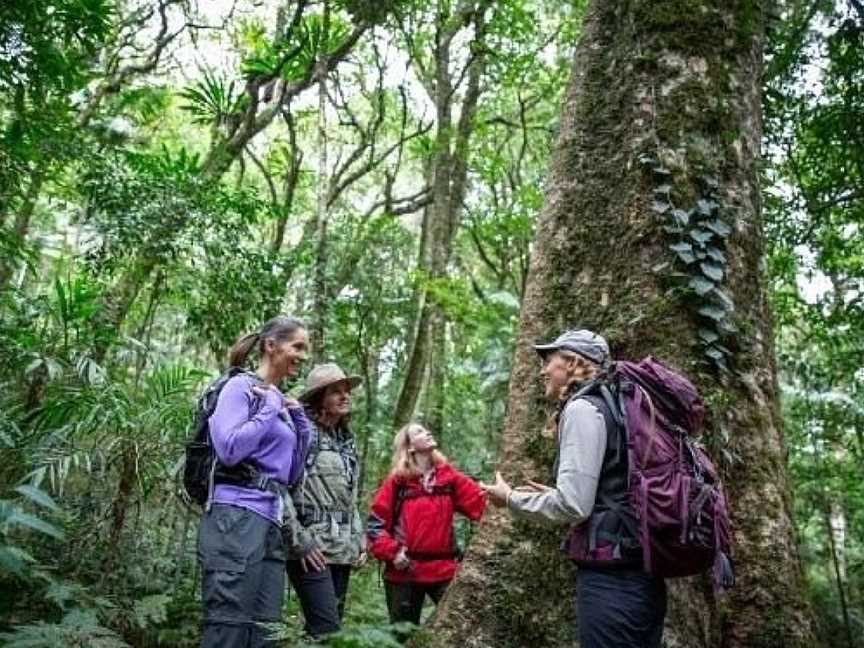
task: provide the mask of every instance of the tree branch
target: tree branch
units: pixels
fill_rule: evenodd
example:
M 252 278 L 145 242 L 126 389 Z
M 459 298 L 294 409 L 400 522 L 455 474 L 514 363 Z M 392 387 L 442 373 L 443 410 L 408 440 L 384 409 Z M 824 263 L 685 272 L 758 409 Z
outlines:
M 124 48 L 133 44 L 137 33 L 143 25 L 154 14 L 152 10 L 131 22 L 129 27 L 137 27 L 135 31 L 127 35 L 124 41 L 119 44 L 106 66 L 107 76 L 96 88 L 87 104 L 79 114 L 77 124 L 82 128 L 88 125 L 105 99 L 109 96 L 117 93 L 134 78 L 148 74 L 158 67 L 165 49 L 187 28 L 185 24 L 173 32 L 169 30 L 168 10 L 170 6 L 182 4 L 183 0 L 158 0 L 158 11 L 160 22 L 159 30 L 151 48 L 142 50 L 147 52 L 142 62 L 120 66 L 121 53 Z

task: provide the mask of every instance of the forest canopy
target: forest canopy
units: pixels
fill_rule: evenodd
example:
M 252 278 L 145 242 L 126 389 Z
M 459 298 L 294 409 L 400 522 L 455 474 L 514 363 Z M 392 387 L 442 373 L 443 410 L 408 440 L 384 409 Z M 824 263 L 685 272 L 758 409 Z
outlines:
M 546 196 L 549 168 L 587 4 L 582 0 L 381 0 L 4 0 L 0 15 L 0 642 L 9 646 L 193 646 L 198 641 L 201 610 L 195 543 L 198 516 L 178 496 L 178 467 L 202 386 L 225 369 L 231 343 L 282 312 L 306 321 L 312 342 L 310 363 L 334 360 L 364 381 L 355 394 L 352 424 L 361 465 L 361 511 L 389 469 L 393 434 L 412 419 L 434 430 L 445 453 L 469 476 L 488 480 L 495 472 L 508 404 L 508 388 L 537 224 Z M 864 646 L 864 235 L 864 5 L 857 0 L 782 0 L 751 4 L 767 15 L 761 83 L 760 193 L 765 251 L 759 267 L 770 307 L 797 544 L 818 634 L 828 645 Z M 348 646 L 395 645 L 375 567 L 368 566 L 353 580 L 345 629 L 330 644 Z M 707 442 L 724 472 L 740 460 L 721 426 Z M 277 631 L 286 642 L 299 641 L 302 623 L 294 596 Z M 704 371 L 727 371 L 724 353 L 711 341 Z M 468 545 L 473 527 L 459 523 L 460 544 Z M 284 387 L 296 396 L 301 380 Z

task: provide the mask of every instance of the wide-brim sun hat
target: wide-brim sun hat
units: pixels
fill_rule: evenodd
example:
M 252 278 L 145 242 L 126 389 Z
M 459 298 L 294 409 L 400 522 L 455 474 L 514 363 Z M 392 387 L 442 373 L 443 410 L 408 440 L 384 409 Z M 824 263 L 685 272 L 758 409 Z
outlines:
M 340 383 L 346 383 L 355 388 L 362 383 L 362 378 L 357 375 L 346 375 L 344 371 L 335 363 L 323 363 L 315 366 L 308 374 L 304 391 L 298 396 L 298 400 L 308 402 L 328 387 Z

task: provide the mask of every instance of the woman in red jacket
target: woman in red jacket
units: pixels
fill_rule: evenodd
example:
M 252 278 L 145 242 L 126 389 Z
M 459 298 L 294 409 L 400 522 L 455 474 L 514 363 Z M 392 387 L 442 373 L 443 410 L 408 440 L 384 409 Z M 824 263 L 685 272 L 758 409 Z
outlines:
M 458 569 L 453 521 L 454 513 L 459 512 L 475 522 L 481 517 L 485 508 L 485 494 L 475 482 L 454 468 L 438 450 L 432 433 L 419 424 L 409 424 L 402 428 L 395 437 L 392 470 L 376 494 L 368 520 L 367 533 L 371 553 L 386 564 L 384 575 L 387 603 L 391 622 L 408 621 L 418 625 L 426 594 L 437 604 Z

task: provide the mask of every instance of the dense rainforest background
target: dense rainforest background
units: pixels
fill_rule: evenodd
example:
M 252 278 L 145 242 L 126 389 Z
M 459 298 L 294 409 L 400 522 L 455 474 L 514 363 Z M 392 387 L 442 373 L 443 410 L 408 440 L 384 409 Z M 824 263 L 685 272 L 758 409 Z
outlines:
M 364 503 L 388 469 L 392 436 L 400 424 L 417 418 L 436 431 L 445 452 L 468 474 L 488 479 L 501 457 L 512 473 L 547 478 L 518 459 L 526 443 L 542 458 L 551 442 L 540 437 L 543 409 L 528 396 L 537 368 L 523 348 L 560 326 L 594 325 L 623 357 L 655 350 L 696 376 L 714 412 L 705 441 L 729 478 L 741 549 L 739 588 L 701 624 L 670 612 L 669 646 L 864 646 L 864 4 L 857 0 L 689 1 L 598 0 L 3 0 L 0 20 L 0 644 L 11 646 L 193 646 L 198 638 L 197 516 L 178 497 L 177 473 L 197 394 L 224 367 L 231 342 L 280 311 L 304 318 L 314 339 L 313 360 L 334 360 L 365 378 L 355 398 L 353 425 L 362 457 Z M 438 645 L 568 645 L 572 630 L 567 589 L 526 590 L 531 576 L 509 583 L 499 570 L 523 564 L 557 588 L 529 530 L 493 521 L 476 531 L 460 526 L 463 543 L 475 532 L 464 575 L 433 622 Z M 353 578 L 346 629 L 331 646 L 393 646 L 377 570 L 369 565 Z M 661 245 L 622 204 L 615 221 L 602 210 L 637 187 L 651 198 L 642 211 L 676 218 Z M 621 288 L 639 249 L 646 275 L 667 273 L 666 292 Z M 289 646 L 300 643 L 297 600 L 291 595 L 279 632 Z M 702 320 L 687 351 L 683 322 L 694 308 Z M 603 319 L 583 301 L 594 291 L 601 308 L 628 315 Z M 506 617 L 513 628 L 470 625 L 484 616 Z M 699 225 L 684 242 L 687 200 Z M 616 158 L 623 149 L 641 151 L 637 167 Z M 709 589 L 693 581 L 672 599 L 683 611 L 687 588 Z M 589 153 L 567 155 L 574 141 Z M 625 104 L 642 116 L 628 122 Z

